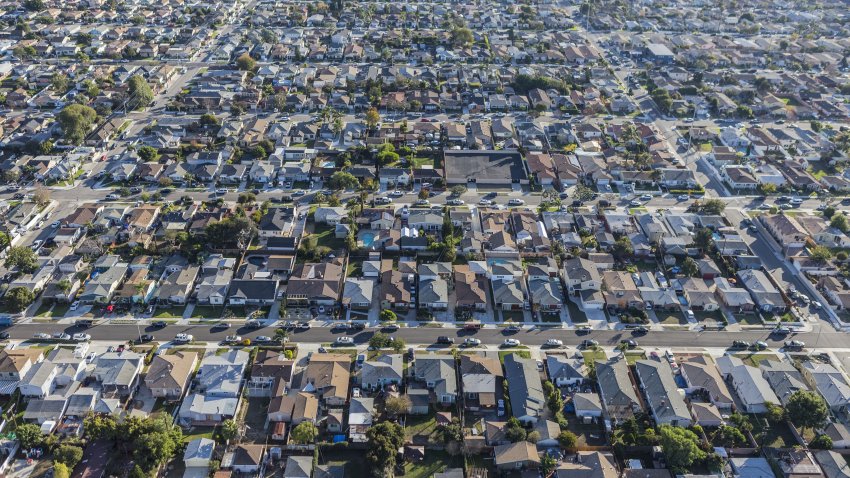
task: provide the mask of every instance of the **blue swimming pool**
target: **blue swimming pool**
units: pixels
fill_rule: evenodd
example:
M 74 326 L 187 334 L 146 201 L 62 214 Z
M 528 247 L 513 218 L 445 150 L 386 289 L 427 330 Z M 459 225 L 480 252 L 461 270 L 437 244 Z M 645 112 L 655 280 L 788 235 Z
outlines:
M 365 247 L 370 247 L 372 244 L 375 238 L 375 234 L 371 232 L 366 232 L 362 234 L 361 239 L 364 246 Z

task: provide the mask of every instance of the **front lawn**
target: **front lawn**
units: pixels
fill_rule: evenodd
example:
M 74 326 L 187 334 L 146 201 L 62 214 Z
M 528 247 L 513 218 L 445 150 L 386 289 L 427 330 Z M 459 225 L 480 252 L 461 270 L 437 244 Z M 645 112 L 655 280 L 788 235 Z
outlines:
M 461 456 L 450 456 L 446 451 L 430 450 L 425 451 L 425 457 L 423 461 L 419 462 L 409 462 L 404 465 L 404 478 L 429 478 L 433 477 L 435 473 L 441 472 L 448 468 L 463 468 L 463 461 Z
M 499 358 L 501 363 L 504 363 L 504 359 L 507 355 L 511 354 L 515 354 L 519 357 L 525 359 L 530 359 L 531 355 L 529 351 L 525 350 L 504 350 L 498 352 Z
M 714 311 L 696 311 L 694 312 L 696 319 L 700 322 L 721 323 L 725 322 L 725 318 L 721 310 L 716 310 Z
M 185 308 L 186 307 L 181 306 L 175 307 L 159 308 L 155 310 L 153 317 L 158 318 L 182 318 Z
M 687 325 L 688 321 L 681 312 L 675 311 L 670 312 L 666 311 L 657 311 L 656 315 L 660 323 L 667 325 Z
M 754 367 L 758 367 L 761 361 L 766 360 L 778 360 L 778 358 L 775 354 L 769 353 L 745 353 L 743 354 L 735 354 L 736 357 L 742 360 L 743 363 Z
M 582 352 L 586 364 L 592 363 L 598 360 L 603 361 L 607 360 L 607 356 L 603 349 L 596 347 L 598 348 L 588 349 Z
M 566 304 L 571 321 L 575 324 L 585 324 L 588 322 L 586 314 L 572 301 L 572 297 L 571 299 L 566 300 Z
M 215 306 L 199 305 L 194 307 L 192 314 L 192 318 L 209 318 L 216 319 L 221 317 L 223 310 L 224 306 Z
M 751 325 L 755 326 L 758 325 L 762 325 L 762 323 L 760 315 L 756 313 L 744 314 L 743 312 L 738 314 L 733 314 L 736 321 L 741 324 L 746 325 Z

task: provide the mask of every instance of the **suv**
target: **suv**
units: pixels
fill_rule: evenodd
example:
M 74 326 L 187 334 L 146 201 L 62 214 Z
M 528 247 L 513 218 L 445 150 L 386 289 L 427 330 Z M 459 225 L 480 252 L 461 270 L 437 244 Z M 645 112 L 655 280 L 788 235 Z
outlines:
M 450 337 L 446 336 L 439 336 L 437 340 L 438 345 L 439 344 L 452 344 L 454 343 L 454 339 Z
M 513 198 L 514 199 L 510 199 L 507 203 L 507 205 L 512 206 L 520 206 L 525 204 L 525 201 L 521 199 Z
M 583 348 L 589 348 L 598 346 L 598 341 L 591 339 L 586 339 L 581 342 L 580 347 Z
M 192 335 L 183 333 L 178 333 L 175 337 L 173 341 L 175 343 L 182 344 L 189 343 L 193 341 L 193 337 Z

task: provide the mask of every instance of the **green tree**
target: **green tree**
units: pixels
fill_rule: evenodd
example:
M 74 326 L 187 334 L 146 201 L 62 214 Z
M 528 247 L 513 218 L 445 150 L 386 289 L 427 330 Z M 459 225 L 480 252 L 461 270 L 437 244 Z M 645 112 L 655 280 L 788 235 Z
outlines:
M 39 445 L 41 443 L 43 436 L 41 432 L 41 429 L 38 425 L 30 423 L 26 423 L 16 427 L 15 432 L 16 436 L 20 443 L 22 449 L 29 449 Z
M 472 45 L 474 38 L 472 31 L 468 28 L 463 27 L 461 28 L 454 28 L 451 32 L 451 36 L 453 44 L 459 47 Z
M 574 453 L 576 449 L 578 441 L 577 437 L 574 433 L 567 430 L 563 430 L 558 437 L 558 442 L 561 448 L 562 448 L 568 453 Z
M 357 178 L 350 173 L 345 171 L 335 171 L 332 175 L 329 181 L 329 186 L 333 189 L 337 190 L 352 189 L 356 189 L 359 185 Z
M 91 440 L 107 440 L 111 441 L 116 439 L 117 433 L 117 425 L 114 419 L 110 416 L 97 415 L 93 414 L 88 416 L 84 419 L 83 428 L 85 432 L 85 436 Z
M 389 416 L 394 417 L 408 413 L 413 404 L 411 400 L 406 394 L 398 397 L 390 397 L 385 400 L 385 411 Z
M 694 236 L 694 244 L 704 253 L 709 252 L 713 247 L 714 243 L 713 232 L 708 228 L 699 228 L 696 232 Z
M 68 91 L 69 87 L 69 81 L 67 76 L 61 72 L 57 72 L 52 76 L 51 81 L 51 86 L 54 91 L 55 92 L 60 95 L 64 95 Z
M 789 397 L 785 407 L 788 418 L 795 425 L 802 428 L 808 428 L 813 429 L 821 427 L 827 421 L 829 414 L 829 410 L 827 405 L 821 396 L 814 392 L 805 390 L 797 390 Z
M 735 412 L 730 415 L 729 422 L 730 423 L 739 430 L 743 432 L 751 432 L 753 429 L 753 425 L 750 421 L 748 416 Z
M 369 446 L 367 453 L 367 459 L 370 465 L 371 473 L 375 478 L 389 478 L 394 476 L 393 470 L 395 467 L 398 449 L 403 446 L 405 438 L 403 429 L 399 424 L 387 421 L 383 421 L 369 428 L 366 433 Z
M 69 469 L 66 465 L 62 463 L 54 462 L 53 473 L 53 478 L 70 478 L 70 473 Z
M 822 246 L 813 246 L 809 251 L 811 259 L 819 263 L 825 263 L 832 258 L 832 253 L 828 247 Z
M 810 449 L 831 450 L 833 447 L 833 442 L 831 438 L 827 435 L 823 434 L 818 434 L 809 444 Z
M 66 140 L 74 144 L 78 144 L 82 142 L 91 130 L 92 126 L 97 118 L 97 113 L 90 107 L 75 103 L 73 103 L 64 107 L 57 116 L 57 120 L 61 127 Z
M 22 4 L 25 9 L 29 11 L 40 11 L 45 9 L 45 4 L 43 0 L 23 0 Z
M 775 184 L 769 183 L 763 183 L 758 186 L 758 190 L 764 195 L 768 195 L 775 194 L 777 190 L 777 188 Z
M 658 88 L 651 92 L 651 96 L 653 100 L 659 107 L 665 113 L 669 112 L 672 106 L 673 100 L 668 91 L 664 89 Z
M 845 233 L 850 232 L 850 224 L 848 224 L 847 217 L 842 214 L 835 214 L 830 221 L 830 225 L 840 230 Z
M 5 264 L 7 268 L 16 268 L 25 273 L 31 273 L 35 271 L 38 265 L 36 253 L 31 248 L 24 246 L 16 246 L 8 249 Z
M 385 322 L 393 322 L 397 320 L 397 314 L 393 311 L 389 309 L 383 309 L 379 314 L 379 320 Z
M 83 449 L 77 446 L 67 445 L 61 445 L 55 449 L 53 455 L 54 461 L 67 465 L 68 469 L 72 469 L 81 461 L 83 454 Z
M 228 419 L 221 423 L 221 427 L 219 433 L 222 439 L 226 441 L 230 441 L 236 437 L 239 431 L 239 427 L 235 420 L 231 419 Z
M 555 458 L 548 454 L 544 454 L 540 462 L 540 469 L 542 477 L 549 477 L 554 471 L 557 467 L 558 463 Z
M 133 75 L 128 81 L 128 92 L 129 96 L 128 101 L 128 107 L 133 110 L 145 108 L 153 102 L 153 94 L 152 90 L 142 75 Z
M 160 155 L 157 148 L 150 146 L 145 145 L 138 148 L 137 153 L 139 157 L 142 161 L 149 162 L 155 161 L 159 159 Z
M 365 121 L 367 125 L 370 130 L 374 130 L 381 121 L 381 117 L 376 108 L 373 107 L 368 109 L 365 115 Z
M 724 447 L 729 448 L 740 446 L 746 444 L 746 439 L 742 432 L 739 429 L 732 426 L 725 425 L 718 428 L 713 435 L 712 443 L 717 443 Z
M 689 277 L 695 277 L 699 273 L 699 269 L 698 265 L 694 259 L 690 257 L 686 257 L 682 263 L 682 273 Z
M 613 253 L 617 258 L 622 259 L 628 258 L 634 254 L 634 249 L 629 236 L 623 235 L 616 240 L 613 249 Z
M 700 207 L 701 212 L 705 214 L 714 215 L 720 215 L 725 210 L 726 204 L 722 200 L 718 199 L 708 199 L 703 202 Z
M 508 421 L 505 430 L 505 436 L 510 442 L 514 443 L 522 441 L 526 441 L 525 440 L 527 436 L 527 432 L 519 420 L 514 417 L 510 417 Z
M 304 421 L 296 426 L 290 433 L 290 438 L 296 443 L 302 444 L 313 443 L 318 435 L 318 430 L 314 424 L 308 421 Z
M 777 424 L 785 420 L 786 416 L 786 412 L 784 408 L 776 404 L 768 402 L 766 405 L 767 412 L 766 417 L 768 421 L 773 424 Z
M 825 219 L 829 219 L 833 217 L 834 216 L 836 212 L 836 208 L 832 206 L 827 206 L 822 212 L 823 216 Z
M 452 196 L 454 196 L 458 197 L 464 194 L 467 190 L 466 186 L 462 185 L 454 185 L 450 190 Z
M 237 66 L 240 70 L 249 71 L 253 70 L 256 66 L 256 61 L 246 52 L 237 58 L 236 63 Z
M 575 187 L 573 197 L 583 202 L 588 201 L 592 199 L 594 194 L 594 191 L 588 187 L 582 184 L 579 184 Z
M 668 466 L 674 474 L 685 473 L 693 463 L 704 460 L 707 456 L 706 452 L 700 448 L 700 441 L 695 433 L 685 428 L 673 427 L 669 425 L 662 425 L 658 427 L 661 446 L 667 462 Z

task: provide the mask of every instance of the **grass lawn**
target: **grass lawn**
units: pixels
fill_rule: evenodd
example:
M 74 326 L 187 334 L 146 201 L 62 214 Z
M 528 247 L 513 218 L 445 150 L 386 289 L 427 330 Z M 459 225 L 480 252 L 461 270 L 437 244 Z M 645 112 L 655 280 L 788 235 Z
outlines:
M 50 317 L 51 315 L 52 304 L 44 303 L 44 301 L 36 311 L 34 315 L 37 317 Z
M 358 260 L 350 260 L 348 264 L 347 271 L 347 277 L 362 277 L 362 261 Z
M 704 311 L 696 311 L 694 312 L 696 319 L 700 322 L 706 322 L 708 321 L 718 323 L 723 322 L 725 318 L 721 310 L 711 311 L 712 312 Z
M 194 439 L 199 438 L 205 438 L 212 439 L 214 433 L 215 427 L 199 427 L 193 427 L 187 432 L 184 431 L 184 441 L 188 443 Z
M 764 447 L 785 448 L 790 448 L 798 444 L 787 424 L 783 423 L 773 424 L 768 423 L 764 416 L 757 416 L 751 416 L 751 421 L 753 425 L 752 433 L 757 442 Z
M 220 318 L 222 314 L 223 310 L 223 306 L 212 306 L 200 305 L 194 307 L 192 314 L 192 318 Z
M 417 416 L 409 415 L 405 424 L 405 437 L 417 444 L 425 444 L 425 442 L 439 442 L 440 438 L 437 428 L 435 411 L 431 410 L 428 415 L 422 416 Z
M 314 232 L 310 236 L 316 237 L 317 243 L 317 247 L 327 247 L 333 250 L 336 250 L 345 247 L 345 239 L 335 237 L 334 232 L 334 228 L 332 227 L 318 224 L 314 226 Z
M 629 213 L 629 214 L 634 215 L 646 213 L 649 211 L 646 207 L 640 206 L 641 207 L 636 207 L 630 208 L 628 209 Z
M 71 304 L 55 304 L 50 313 L 50 317 L 64 317 L 68 312 Z
M 434 162 L 431 158 L 419 157 L 414 157 L 411 162 L 411 166 L 414 168 L 420 168 L 424 166 L 433 166 Z
M 712 144 L 710 143 L 703 143 L 699 145 L 699 148 L 700 152 L 711 152 L 712 150 Z
M 430 450 L 426 450 L 424 461 L 413 463 L 406 463 L 404 469 L 404 478 L 430 478 L 436 473 L 441 472 L 448 468 L 463 468 L 462 456 L 457 456 L 453 457 L 444 451 Z
M 684 315 L 679 312 L 675 311 L 657 311 L 656 315 L 660 323 L 668 325 L 684 325 L 688 324 L 688 322 Z
M 607 360 L 607 356 L 605 352 L 600 348 L 595 348 L 593 349 L 589 349 L 582 352 L 584 359 L 586 364 L 591 363 L 597 360 L 601 360 L 602 361 Z
M 321 464 L 345 466 L 345 476 L 352 477 L 363 476 L 367 474 L 363 471 L 368 469 L 368 465 L 366 461 L 366 455 L 363 450 L 347 449 L 338 449 L 330 448 L 323 448 L 319 453 L 319 463 Z
M 625 356 L 628 365 L 633 365 L 636 361 L 641 360 L 646 360 L 646 355 L 643 351 L 637 350 L 633 350 L 631 351 L 626 351 Z
M 155 311 L 154 316 L 156 318 L 182 318 L 185 307 L 167 307 L 169 308 L 158 309 Z
M 748 325 L 763 325 L 760 316 L 756 313 L 752 313 L 750 314 L 733 314 L 737 322 L 741 324 Z
M 555 314 L 543 313 L 545 314 L 540 314 L 539 316 L 542 322 L 547 323 L 560 323 L 561 319 L 559 314 Z
M 532 358 L 530 352 L 526 350 L 505 350 L 498 352 L 499 358 L 501 363 L 504 363 L 504 358 L 508 355 L 513 353 L 521 358 L 528 359 Z
M 503 321 L 524 322 L 524 313 L 517 311 L 501 311 L 503 319 Z
M 571 321 L 575 324 L 584 324 L 588 322 L 587 317 L 585 313 L 579 309 L 578 305 L 576 304 L 570 299 L 566 301 L 566 304 Z
M 742 360 L 744 364 L 753 366 L 754 367 L 758 367 L 759 363 L 763 360 L 778 360 L 778 358 L 775 354 L 769 353 L 746 353 L 742 354 L 735 354 L 735 356 Z

